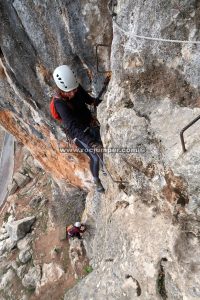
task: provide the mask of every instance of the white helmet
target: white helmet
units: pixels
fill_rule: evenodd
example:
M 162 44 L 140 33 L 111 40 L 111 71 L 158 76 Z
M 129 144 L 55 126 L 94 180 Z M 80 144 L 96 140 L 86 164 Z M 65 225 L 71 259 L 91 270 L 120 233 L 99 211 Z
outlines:
M 73 225 L 76 227 L 81 227 L 81 223 L 79 222 L 77 222 Z
M 54 80 L 59 89 L 63 90 L 61 91 L 69 92 L 77 88 L 79 84 L 74 73 L 70 68 L 69 66 L 65 65 L 61 65 L 54 70 L 53 75 Z

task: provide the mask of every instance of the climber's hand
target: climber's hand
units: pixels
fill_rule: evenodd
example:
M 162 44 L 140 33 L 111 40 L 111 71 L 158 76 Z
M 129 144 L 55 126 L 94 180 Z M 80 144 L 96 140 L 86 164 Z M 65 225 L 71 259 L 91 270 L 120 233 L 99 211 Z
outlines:
M 97 118 L 93 117 L 90 123 L 90 127 L 99 127 L 100 125 L 99 120 L 98 122 Z

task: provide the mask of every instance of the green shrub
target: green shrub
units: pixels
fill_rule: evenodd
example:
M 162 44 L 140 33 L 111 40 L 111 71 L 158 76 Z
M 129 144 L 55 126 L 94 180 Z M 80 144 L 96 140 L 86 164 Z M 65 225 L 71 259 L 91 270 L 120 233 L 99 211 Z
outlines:
M 84 269 L 87 274 L 91 273 L 93 270 L 92 266 L 86 266 Z

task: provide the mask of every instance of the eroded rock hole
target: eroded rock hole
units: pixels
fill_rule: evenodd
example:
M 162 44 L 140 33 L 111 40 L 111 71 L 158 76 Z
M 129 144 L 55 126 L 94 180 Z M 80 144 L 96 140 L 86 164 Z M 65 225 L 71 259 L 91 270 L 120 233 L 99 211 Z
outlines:
M 168 299 L 167 294 L 167 292 L 165 286 L 165 272 L 164 265 L 163 263 L 167 261 L 167 258 L 162 258 L 160 261 L 160 266 L 158 274 L 157 284 L 157 288 L 160 295 L 163 300 L 164 300 Z
M 134 281 L 133 282 L 136 286 L 136 291 L 138 298 L 140 296 L 142 292 L 139 282 L 134 278 L 133 277 L 132 275 L 127 274 L 126 276 L 125 274 L 125 279 L 130 280 Z

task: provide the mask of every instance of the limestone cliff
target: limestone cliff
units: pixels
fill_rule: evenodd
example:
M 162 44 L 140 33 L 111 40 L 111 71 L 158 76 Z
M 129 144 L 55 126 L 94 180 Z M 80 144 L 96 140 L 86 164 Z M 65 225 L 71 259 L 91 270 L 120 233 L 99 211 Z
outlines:
M 60 153 L 59 146 L 65 139 L 64 133 L 50 118 L 48 111 L 49 98 L 53 84 L 51 75 L 54 67 L 62 63 L 70 63 L 77 71 L 83 85 L 97 93 L 101 88 L 106 73 L 98 73 L 96 63 L 96 44 L 110 45 L 111 53 L 109 62 L 106 46 L 97 53 L 100 72 L 111 69 L 112 75 L 108 90 L 98 110 L 104 147 L 109 150 L 105 154 L 105 163 L 115 182 L 108 176 L 103 181 L 106 188 L 105 196 L 95 195 L 92 190 L 88 195 L 83 216 L 90 229 L 83 243 L 94 271 L 65 294 L 65 300 L 86 299 L 100 300 L 105 299 L 138 299 L 153 300 L 157 299 L 184 300 L 196 299 L 200 298 L 199 237 L 200 206 L 199 197 L 199 157 L 200 145 L 197 122 L 185 135 L 187 152 L 182 152 L 179 134 L 182 128 L 200 113 L 199 102 L 199 76 L 200 72 L 199 43 L 188 43 L 184 41 L 200 41 L 200 5 L 198 1 L 136 1 L 88 1 L 58 1 L 50 3 L 35 1 L 5 1 L 1 0 L 1 32 L 0 36 L 1 52 L 1 124 L 26 145 L 31 152 L 55 178 L 68 180 L 75 185 L 89 188 L 87 181 L 90 177 L 86 159 L 80 155 L 74 156 Z
M 60 128 L 60 124 L 55 124 L 49 114 L 49 100 L 52 95 L 54 86 L 52 75 L 53 70 L 60 64 L 71 64 L 77 72 L 80 81 L 85 88 L 96 93 L 101 87 L 104 80 L 103 73 L 97 73 L 96 59 L 102 59 L 96 57 L 96 44 L 111 44 L 112 39 L 112 32 L 111 19 L 108 14 L 107 4 L 106 0 L 97 6 L 96 2 L 80 1 L 53 1 L 52 3 L 36 1 L 20 1 L 0 1 L 1 26 L 0 45 L 1 64 L 0 69 L 1 83 L 1 95 L 0 100 L 1 114 L 0 121 L 2 125 L 22 142 L 40 162 L 48 170 L 57 178 L 64 179 L 82 187 L 89 185 L 85 182 L 91 177 L 88 171 L 88 161 L 78 155 L 63 155 L 59 149 L 65 146 L 66 137 Z

